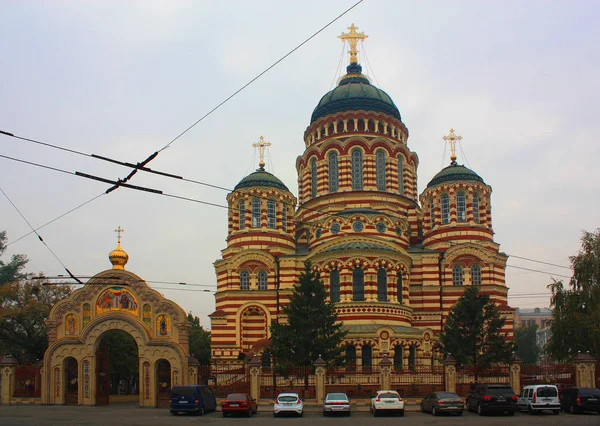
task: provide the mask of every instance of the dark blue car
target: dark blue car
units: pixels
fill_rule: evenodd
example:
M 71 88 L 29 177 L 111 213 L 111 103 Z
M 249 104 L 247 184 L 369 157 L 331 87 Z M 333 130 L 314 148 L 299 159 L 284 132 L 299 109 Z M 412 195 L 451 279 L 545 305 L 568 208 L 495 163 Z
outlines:
M 192 412 L 201 415 L 207 412 L 216 410 L 216 397 L 206 385 L 189 385 L 187 386 L 175 386 L 171 388 L 170 399 L 171 397 L 170 411 L 172 415 L 177 415 L 181 412 Z

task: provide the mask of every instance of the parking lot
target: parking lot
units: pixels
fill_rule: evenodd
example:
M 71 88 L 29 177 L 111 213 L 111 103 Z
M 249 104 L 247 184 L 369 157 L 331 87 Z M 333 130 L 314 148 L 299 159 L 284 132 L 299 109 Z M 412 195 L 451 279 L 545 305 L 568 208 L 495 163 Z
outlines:
M 473 413 L 465 413 L 461 416 L 442 416 L 436 417 L 416 411 L 407 411 L 404 417 L 374 417 L 367 411 L 354 411 L 350 417 L 341 416 L 325 417 L 317 409 L 305 413 L 303 418 L 273 418 L 271 406 L 261 403 L 258 414 L 249 418 L 239 417 L 223 418 L 220 412 L 210 413 L 200 417 L 188 415 L 171 416 L 168 410 L 160 409 L 140 408 L 132 404 L 114 404 L 109 406 L 100 407 L 74 406 L 0 406 L 0 425 L 38 425 L 42 426 L 59 425 L 141 425 L 139 426 L 204 424 L 219 425 L 280 425 L 288 423 L 292 425 L 362 425 L 366 426 L 381 425 L 509 425 L 582 425 L 598 426 L 600 422 L 600 415 L 594 413 L 573 415 L 562 413 L 557 416 L 544 413 L 536 415 L 518 413 L 513 417 L 495 415 L 480 417 Z M 415 405 L 412 409 L 417 410 Z

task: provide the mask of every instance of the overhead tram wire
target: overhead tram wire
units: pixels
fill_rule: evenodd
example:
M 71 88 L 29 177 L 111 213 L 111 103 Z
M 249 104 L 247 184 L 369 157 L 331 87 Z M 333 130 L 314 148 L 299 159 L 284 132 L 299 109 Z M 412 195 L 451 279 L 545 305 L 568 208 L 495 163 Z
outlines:
M 341 71 L 341 65 L 343 61 L 344 55 L 345 57 L 344 52 L 346 46 L 346 42 L 347 41 L 343 40 L 341 52 L 339 62 L 335 72 L 334 77 L 328 91 L 331 91 L 339 77 L 338 76 Z

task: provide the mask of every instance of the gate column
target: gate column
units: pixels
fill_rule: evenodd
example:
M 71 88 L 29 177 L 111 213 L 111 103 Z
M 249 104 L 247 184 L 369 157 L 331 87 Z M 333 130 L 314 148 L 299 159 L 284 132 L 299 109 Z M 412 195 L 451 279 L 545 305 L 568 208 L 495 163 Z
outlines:
M 0 382 L 2 388 L 0 392 L 1 397 L 0 404 L 6 405 L 10 405 L 10 399 L 14 393 L 15 385 L 15 376 L 17 363 L 16 359 L 12 358 L 2 358 L 0 361 L 0 374 L 2 374 L 2 378 Z
M 260 399 L 260 379 L 261 361 L 255 356 L 248 364 L 250 372 L 250 396 L 257 401 Z
M 513 390 L 516 394 L 520 394 L 521 389 L 520 376 L 522 360 L 513 352 L 509 366 L 509 379 L 511 386 Z
M 447 392 L 456 393 L 456 366 L 457 362 L 449 352 L 444 362 L 445 390 Z
M 316 385 L 315 394 L 317 402 L 322 401 L 325 395 L 325 368 L 326 364 L 324 360 L 320 357 L 314 362 L 316 378 Z
M 382 360 L 380 361 L 379 365 L 381 373 L 381 380 L 380 384 L 382 389 L 391 389 L 390 382 L 391 384 L 391 370 L 392 362 L 388 359 L 387 355 L 384 355 Z
M 579 352 L 577 355 L 572 358 L 572 360 L 575 366 L 576 381 L 575 386 L 577 387 L 596 388 L 595 379 L 595 364 L 596 360 L 588 353 L 583 354 Z

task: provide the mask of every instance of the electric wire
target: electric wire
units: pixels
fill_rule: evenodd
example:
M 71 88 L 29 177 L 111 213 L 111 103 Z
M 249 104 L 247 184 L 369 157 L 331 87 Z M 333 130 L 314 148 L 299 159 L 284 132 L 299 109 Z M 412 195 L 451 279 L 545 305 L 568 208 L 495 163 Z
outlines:
M 343 61 L 344 56 L 344 52 L 346 45 L 346 41 L 344 40 L 342 44 L 342 47 L 339 61 L 335 72 L 334 77 L 328 91 L 331 91 L 339 77 L 338 76 L 341 72 L 341 65 Z
M 382 87 L 379 83 L 377 78 L 376 78 L 374 70 L 369 61 L 366 49 L 363 41 L 360 41 L 362 50 L 364 54 L 366 64 L 374 80 L 378 87 Z

